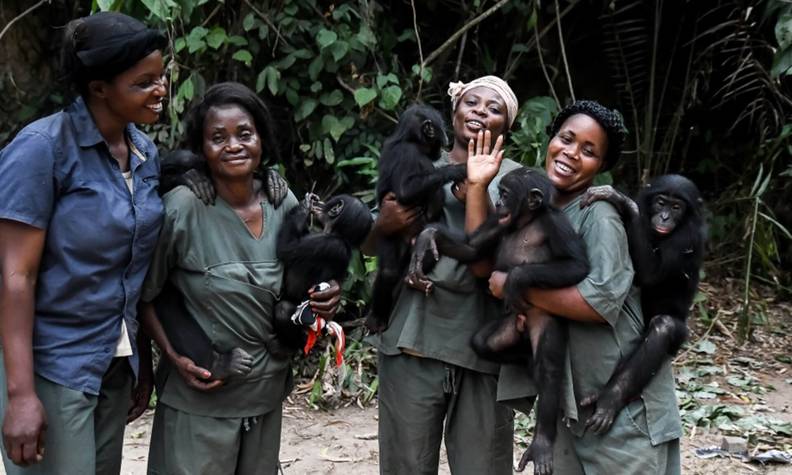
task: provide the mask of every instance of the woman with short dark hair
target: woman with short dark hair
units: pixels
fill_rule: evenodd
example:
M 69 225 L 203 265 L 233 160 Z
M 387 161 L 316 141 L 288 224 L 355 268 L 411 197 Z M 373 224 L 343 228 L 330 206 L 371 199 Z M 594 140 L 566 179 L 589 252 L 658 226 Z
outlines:
M 298 204 L 290 191 L 280 207 L 271 202 L 255 174 L 267 160 L 278 159 L 270 115 L 263 101 L 252 90 L 238 83 L 227 82 L 212 86 L 188 116 L 187 138 L 194 152 L 204 157 L 218 199 L 214 205 L 206 206 L 186 187 L 177 187 L 164 196 L 165 220 L 142 297 L 144 303 L 153 301 L 168 282 L 184 297 L 185 309 L 211 339 L 214 347 L 221 353 L 237 347 L 250 355 L 253 367 L 248 374 L 216 380 L 209 371 L 174 350 L 152 303 L 143 304 L 143 325 L 163 351 L 162 365 L 158 371 L 158 398 L 149 456 L 149 474 L 277 474 L 283 401 L 292 388 L 291 360 L 274 356 L 266 348 L 273 335 L 273 309 L 282 285 L 282 267 L 276 256 L 277 235 L 288 211 Z M 340 298 L 340 287 L 333 281 L 329 290 L 310 293 L 311 307 L 326 317 L 333 316 Z
M 168 42 L 160 32 L 120 13 L 101 13 L 71 21 L 64 32 L 63 62 L 69 79 L 80 95 L 67 109 L 27 125 L 0 154 L 0 331 L 4 364 L 0 369 L 0 412 L 3 419 L 3 457 L 7 474 L 119 474 L 125 422 L 143 413 L 151 393 L 150 356 L 146 345 L 136 346 L 137 324 L 136 307 L 162 221 L 162 203 L 157 193 L 159 162 L 154 143 L 132 124 L 157 122 L 167 92 L 161 51 Z M 137 376 L 137 390 L 130 410 L 130 395 Z

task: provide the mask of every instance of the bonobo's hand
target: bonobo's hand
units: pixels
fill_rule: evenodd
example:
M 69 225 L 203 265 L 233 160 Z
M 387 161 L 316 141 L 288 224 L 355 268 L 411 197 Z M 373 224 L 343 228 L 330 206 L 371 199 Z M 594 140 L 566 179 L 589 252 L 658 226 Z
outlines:
M 169 357 L 170 361 L 175 367 L 188 386 L 199 391 L 208 391 L 216 388 L 222 385 L 225 381 L 214 379 L 209 380 L 212 376 L 211 372 L 204 368 L 198 367 L 189 357 L 176 354 Z
M 141 364 L 139 371 L 137 383 L 131 393 L 132 403 L 128 411 L 126 423 L 128 424 L 138 418 L 148 407 L 153 389 L 153 375 L 151 365 L 144 369 L 145 364 Z
M 468 185 L 487 186 L 498 173 L 503 157 L 503 135 L 498 136 L 494 146 L 490 149 L 492 136 L 490 131 L 486 130 L 485 132 L 479 131 L 476 141 L 470 140 L 468 144 L 467 173 L 467 177 Z
M 634 215 L 637 215 L 639 212 L 637 204 L 631 199 L 619 192 L 609 185 L 602 185 L 590 187 L 583 193 L 580 203 L 580 209 L 590 206 L 596 201 L 606 201 L 612 204 L 621 212 L 628 210 Z
M 313 193 L 306 193 L 302 205 L 309 213 L 315 216 L 319 216 L 323 213 L 324 205 L 319 196 Z
M 200 171 L 193 169 L 189 169 L 177 179 L 178 183 L 185 185 L 206 205 L 210 205 L 214 204 L 216 196 L 216 191 L 209 177 Z
M 433 290 L 433 282 L 425 275 L 424 271 L 427 265 L 431 266 L 438 261 L 440 257 L 436 242 L 437 228 L 429 227 L 419 234 L 415 241 L 407 274 L 404 281 L 411 287 L 423 292 L 427 295 Z M 427 262 L 430 258 L 432 260 Z
M 29 395 L 10 397 L 5 411 L 4 420 L 2 428 L 4 445 L 8 456 L 16 465 L 27 466 L 42 461 L 44 456 L 44 437 L 47 427 L 46 415 L 43 406 L 35 393 Z
M 416 207 L 406 207 L 400 204 L 396 199 L 395 194 L 391 192 L 386 194 L 379 206 L 379 214 L 375 223 L 376 228 L 378 233 L 383 236 L 389 236 L 405 230 L 410 227 L 419 214 L 420 210 Z
M 489 286 L 489 290 L 492 296 L 499 299 L 503 299 L 505 285 L 508 275 L 507 273 L 500 271 L 494 271 L 491 275 L 488 282 Z
M 288 184 L 283 177 L 282 178 L 274 168 L 266 168 L 264 174 L 264 190 L 269 202 L 271 202 L 276 209 L 278 208 L 288 194 Z
M 330 288 L 320 291 L 309 290 L 309 295 L 310 305 L 313 311 L 327 320 L 332 320 L 337 312 L 341 299 L 341 289 L 337 281 L 331 280 L 326 283 L 330 284 Z
M 452 182 L 457 183 L 464 181 L 467 175 L 467 164 L 457 164 L 455 165 L 449 165 L 444 168 L 446 175 L 447 179 Z

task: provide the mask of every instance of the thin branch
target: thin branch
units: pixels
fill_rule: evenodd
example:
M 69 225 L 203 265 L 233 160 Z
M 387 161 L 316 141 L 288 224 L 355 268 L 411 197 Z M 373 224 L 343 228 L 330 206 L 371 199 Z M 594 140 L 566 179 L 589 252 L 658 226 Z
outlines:
M 269 18 L 263 13 L 259 10 L 248 0 L 244 0 L 245 4 L 265 22 L 275 33 L 278 41 L 281 41 L 288 46 L 291 46 L 288 41 L 285 40 L 280 33 L 279 28 L 275 26 Z M 274 46 L 273 48 L 273 56 L 274 54 Z M 277 41 L 276 41 L 275 45 L 277 45 Z
M 218 4 L 214 9 L 205 19 L 201 24 L 202 27 L 205 27 L 211 20 L 220 10 L 224 5 L 222 4 Z
M 575 101 L 575 96 L 572 84 L 572 80 L 569 67 L 565 50 L 565 46 L 563 38 L 561 23 L 560 12 L 560 8 L 558 0 L 555 0 L 555 3 L 557 19 L 556 23 L 557 25 L 562 57 L 568 82 L 569 89 L 572 100 Z
M 425 64 L 422 50 L 422 46 L 417 23 L 417 14 L 414 0 L 411 0 L 411 5 L 413 17 L 413 21 L 414 31 L 416 36 L 416 40 L 418 45 L 420 65 L 419 72 L 419 77 L 418 90 L 416 96 L 416 100 L 420 100 L 421 95 Z
M 538 30 L 538 14 L 537 17 L 537 24 L 534 25 L 534 29 L 535 41 L 539 59 L 542 71 L 545 78 L 547 82 L 554 99 L 560 111 L 562 105 L 552 83 L 552 81 L 547 72 L 546 66 L 544 62 L 541 47 L 539 35 Z
M 444 43 L 430 54 L 422 63 L 422 67 L 424 67 L 432 62 L 445 50 L 452 45 L 467 31 L 480 23 L 511 0 L 501 0 L 489 9 L 468 23 L 464 25 L 447 39 Z
M 0 41 L 2 38 L 13 24 L 32 12 L 38 8 L 45 3 L 50 3 L 52 0 L 41 0 L 11 20 L 6 25 L 0 33 Z
M 455 68 L 454 76 L 454 80 L 459 80 L 459 75 L 464 52 L 466 44 L 467 36 L 467 30 L 463 35 L 460 44 L 459 51 Z

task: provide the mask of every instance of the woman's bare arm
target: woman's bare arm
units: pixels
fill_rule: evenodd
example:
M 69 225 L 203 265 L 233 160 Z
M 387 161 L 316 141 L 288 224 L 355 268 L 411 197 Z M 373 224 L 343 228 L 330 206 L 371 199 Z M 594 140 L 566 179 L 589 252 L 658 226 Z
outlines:
M 35 291 L 39 267 L 44 248 L 46 231 L 16 221 L 0 220 L 0 299 L 0 339 L 2 343 L 8 396 L 8 404 L 3 425 L 3 438 L 8 455 L 15 464 L 24 466 L 43 460 L 43 435 L 46 429 L 46 414 L 35 392 L 33 364 L 32 338 L 35 310 Z

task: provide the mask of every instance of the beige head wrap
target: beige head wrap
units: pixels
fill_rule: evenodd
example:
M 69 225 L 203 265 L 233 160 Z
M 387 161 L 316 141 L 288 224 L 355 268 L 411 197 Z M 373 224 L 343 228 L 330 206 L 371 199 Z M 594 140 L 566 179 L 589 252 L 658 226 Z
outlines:
M 489 75 L 478 78 L 468 83 L 458 82 L 453 82 L 449 83 L 448 94 L 451 98 L 452 106 L 452 110 L 455 111 L 458 103 L 462 96 L 468 91 L 477 87 L 486 87 L 491 89 L 498 93 L 505 103 L 507 110 L 507 117 L 510 128 L 516 118 L 518 107 L 518 101 L 516 96 L 510 86 L 502 79 L 496 76 Z

